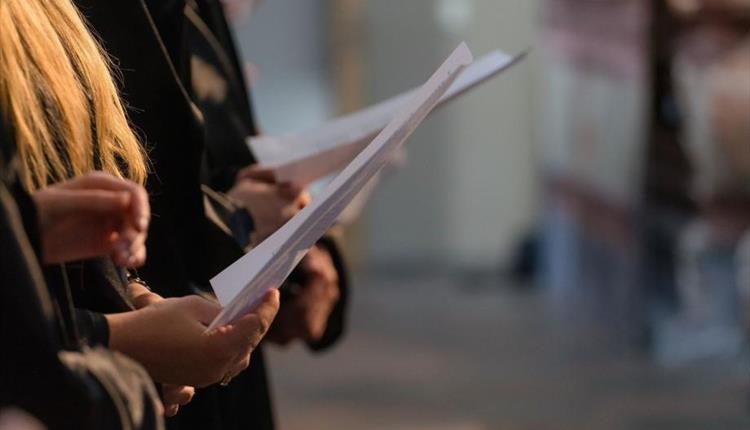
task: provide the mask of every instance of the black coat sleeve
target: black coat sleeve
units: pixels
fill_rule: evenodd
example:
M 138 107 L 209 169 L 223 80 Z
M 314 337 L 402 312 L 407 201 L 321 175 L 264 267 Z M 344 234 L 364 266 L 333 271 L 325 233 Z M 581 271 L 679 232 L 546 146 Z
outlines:
M 71 314 L 69 296 L 64 284 L 55 289 L 61 295 L 53 296 L 47 287 L 38 262 L 39 244 L 37 214 L 32 201 L 20 187 L 11 161 L 14 153 L 11 137 L 0 122 L 0 238 L 0 341 L 3 347 L 0 357 L 0 408 L 15 407 L 23 409 L 42 421 L 50 429 L 163 429 L 162 419 L 155 409 L 156 393 L 152 383 L 141 367 L 129 360 L 106 351 L 101 351 L 96 359 L 86 350 L 63 351 L 62 318 Z M 62 360 L 63 355 L 73 358 L 81 365 L 74 366 Z M 74 321 L 67 321 L 65 325 L 74 326 Z M 59 311 L 68 307 L 68 313 Z M 102 368 L 108 368 L 106 376 Z M 64 300 L 55 301 L 54 296 Z
M 76 308 L 74 312 L 75 323 L 79 333 L 82 342 L 89 346 L 98 346 L 107 347 L 109 343 L 109 327 L 106 319 L 104 315 L 100 313 L 84 309 Z
M 3 345 L 3 352 L 0 356 L 0 408 L 12 406 L 25 410 L 43 422 L 47 427 L 57 429 L 162 429 L 164 425 L 154 409 L 156 393 L 152 383 L 141 367 L 123 357 L 116 357 L 107 351 L 101 351 L 95 358 L 87 351 L 62 351 L 55 315 L 55 308 L 66 304 L 51 301 L 33 252 L 23 229 L 20 215 L 11 195 L 3 185 L 0 189 L 0 291 L 0 341 Z M 61 360 L 62 356 L 74 358 L 77 365 Z
M 214 76 L 221 76 L 226 84 L 227 92 L 224 100 L 197 100 L 205 117 L 207 170 L 211 173 L 204 180 L 208 180 L 208 185 L 223 191 L 229 189 L 234 183 L 236 172 L 241 168 L 255 163 L 255 159 L 246 142 L 247 137 L 257 134 L 257 129 L 245 79 L 235 41 L 220 2 L 216 0 L 196 0 L 198 18 L 188 19 L 186 35 L 192 55 L 200 59 L 208 67 L 213 68 Z M 349 279 L 345 262 L 334 240 L 330 238 L 324 238 L 318 244 L 330 253 L 339 276 L 340 299 L 330 316 L 326 333 L 320 341 L 310 345 L 311 349 L 318 351 L 326 349 L 335 343 L 344 332 L 349 291 Z M 301 278 L 302 274 L 296 269 L 289 279 Z M 283 293 L 282 298 L 288 295 Z

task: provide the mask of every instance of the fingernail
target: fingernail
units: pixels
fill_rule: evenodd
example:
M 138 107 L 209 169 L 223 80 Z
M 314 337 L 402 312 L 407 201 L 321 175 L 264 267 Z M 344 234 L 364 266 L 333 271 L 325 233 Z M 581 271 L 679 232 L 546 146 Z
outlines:
M 138 221 L 138 226 L 141 231 L 146 230 L 148 227 L 149 221 L 148 217 L 144 216 L 142 216 Z

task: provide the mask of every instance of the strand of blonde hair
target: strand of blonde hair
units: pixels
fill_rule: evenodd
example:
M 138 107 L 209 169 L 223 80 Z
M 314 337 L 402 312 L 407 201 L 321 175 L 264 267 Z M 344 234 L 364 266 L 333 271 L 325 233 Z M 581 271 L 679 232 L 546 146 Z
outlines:
M 0 6 L 0 110 L 13 132 L 21 163 L 20 171 L 21 183 L 30 191 L 97 169 L 143 184 L 147 175 L 146 157 L 142 147 L 131 129 L 114 80 L 109 59 L 91 34 L 75 6 L 68 0 L 1 0 Z

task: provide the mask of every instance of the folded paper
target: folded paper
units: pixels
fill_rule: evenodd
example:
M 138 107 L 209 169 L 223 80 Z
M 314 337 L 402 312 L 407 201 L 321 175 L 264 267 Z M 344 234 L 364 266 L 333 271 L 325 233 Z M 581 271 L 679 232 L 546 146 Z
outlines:
M 428 114 L 432 111 L 460 74 L 474 60 L 467 45 L 463 42 L 424 85 L 406 96 L 396 114 L 392 116 L 387 125 L 346 167 L 326 188 L 319 196 L 282 227 L 256 247 L 211 280 L 211 285 L 224 308 L 211 324 L 209 330 L 232 322 L 251 311 L 270 289 L 279 288 L 307 252 L 326 232 L 356 195 L 385 164 L 391 154 L 404 143 Z
M 414 94 L 416 90 L 411 90 L 360 111 L 333 120 L 319 127 L 302 132 L 281 136 L 261 136 L 250 138 L 248 143 L 260 166 L 271 170 L 278 182 L 292 182 L 305 185 L 334 173 L 346 165 L 392 120 L 399 110 Z M 500 51 L 495 51 L 486 55 L 464 70 L 440 100 L 438 106 L 444 105 L 479 85 L 500 74 L 525 57 L 526 53 L 511 56 Z

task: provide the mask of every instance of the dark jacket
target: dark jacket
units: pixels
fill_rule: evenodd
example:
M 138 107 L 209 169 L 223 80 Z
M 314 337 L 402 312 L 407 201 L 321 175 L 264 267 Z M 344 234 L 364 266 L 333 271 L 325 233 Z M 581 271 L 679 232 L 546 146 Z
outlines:
M 208 280 L 244 254 L 243 249 L 234 239 L 208 220 L 204 212 L 201 184 L 206 182 L 207 158 L 206 136 L 209 131 L 207 117 L 192 101 L 189 89 L 182 84 L 190 81 L 189 56 L 182 2 L 154 0 L 76 0 L 81 9 L 103 41 L 104 47 L 114 59 L 122 74 L 121 87 L 124 98 L 130 109 L 131 121 L 146 143 L 153 167 L 148 183 L 153 216 L 149 232 L 147 264 L 138 274 L 158 293 L 167 296 L 181 296 L 201 291 L 210 291 Z M 199 390 L 191 403 L 183 407 L 176 418 L 167 422 L 171 429 L 272 429 L 274 425 L 269 388 L 260 347 L 253 354 L 249 369 L 241 374 L 226 388 L 215 386 Z M 240 117 L 242 121 L 252 120 L 248 103 Z M 331 331 L 325 340 L 330 344 L 338 335 L 340 328 Z M 252 162 L 251 154 L 246 148 L 241 163 Z M 246 131 L 254 132 L 254 125 Z
M 182 62 L 178 47 L 184 27 L 180 2 L 153 2 L 151 11 L 142 0 L 75 0 L 102 41 L 106 50 L 113 58 L 121 73 L 121 90 L 134 126 L 146 143 L 152 166 L 147 186 L 151 201 L 152 217 L 147 244 L 148 261 L 138 274 L 158 293 L 164 296 L 181 296 L 209 290 L 208 280 L 240 256 L 242 252 L 233 239 L 207 220 L 204 212 L 200 167 L 202 163 L 204 138 L 200 113 L 189 97 L 179 77 Z M 255 350 L 250 367 L 225 388 L 215 386 L 199 390 L 191 403 L 183 408 L 175 419 L 169 420 L 168 428 L 222 429 L 273 428 L 273 417 L 261 350 Z
M 37 230 L 37 214 L 32 200 L 20 187 L 15 174 L 15 157 L 10 135 L 4 132 L 0 123 L 0 178 L 0 297 L 0 337 L 3 347 L 0 357 L 0 408 L 15 407 L 23 409 L 42 421 L 49 429 L 162 429 L 164 424 L 153 408 L 156 391 L 144 370 L 129 359 L 102 349 L 94 350 L 80 347 L 67 284 L 52 285 L 47 289 L 38 261 L 40 242 Z
M 233 185 L 237 172 L 241 169 L 255 163 L 255 158 L 247 144 L 247 139 L 258 134 L 247 84 L 236 45 L 222 6 L 218 0 L 195 0 L 186 10 L 187 22 L 185 31 L 192 68 L 190 78 L 183 81 L 194 83 L 190 88 L 194 99 L 203 114 L 206 139 L 203 182 L 214 189 L 225 192 Z M 344 330 L 349 286 L 346 264 L 334 240 L 326 236 L 318 244 L 329 251 L 339 276 L 340 298 L 329 319 L 326 332 L 321 340 L 309 346 L 314 350 L 324 350 L 338 341 Z M 222 82 L 224 98 L 218 99 L 215 92 L 209 97 L 200 97 L 208 91 L 195 88 L 207 81 Z M 301 275 L 298 271 L 292 274 L 291 279 L 301 280 Z M 284 299 L 289 293 L 282 288 L 282 307 Z
M 127 293 L 128 284 L 126 271 L 116 266 L 109 257 L 100 257 L 72 263 L 68 263 L 63 266 L 64 274 L 57 267 L 47 268 L 48 278 L 65 276 L 70 287 L 71 295 L 75 308 L 74 315 L 81 339 L 89 346 L 102 346 L 107 347 L 109 343 L 109 329 L 104 314 L 127 312 L 135 309 Z

